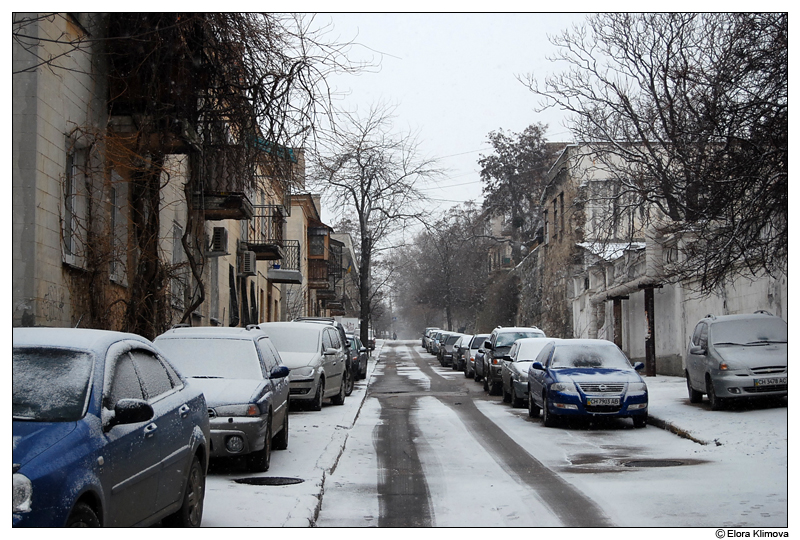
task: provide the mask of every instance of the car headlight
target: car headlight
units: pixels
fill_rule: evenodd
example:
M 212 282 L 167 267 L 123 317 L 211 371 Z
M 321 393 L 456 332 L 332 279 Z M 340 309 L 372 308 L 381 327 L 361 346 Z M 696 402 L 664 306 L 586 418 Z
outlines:
M 313 367 L 308 366 L 304 367 L 298 368 L 291 371 L 293 378 L 313 378 L 315 374 L 315 368 Z
M 647 388 L 645 382 L 638 382 L 634 383 L 628 383 L 628 393 L 643 393 L 647 392 Z
M 235 405 L 227 405 L 215 407 L 213 408 L 218 417 L 236 417 L 259 416 L 259 410 L 256 404 L 237 404 Z
M 555 392 L 570 393 L 577 393 L 577 390 L 573 382 L 557 382 L 550 385 L 550 390 Z
M 12 477 L 12 482 L 13 486 L 12 491 L 12 513 L 25 513 L 31 511 L 32 491 L 32 483 L 24 474 L 14 473 Z

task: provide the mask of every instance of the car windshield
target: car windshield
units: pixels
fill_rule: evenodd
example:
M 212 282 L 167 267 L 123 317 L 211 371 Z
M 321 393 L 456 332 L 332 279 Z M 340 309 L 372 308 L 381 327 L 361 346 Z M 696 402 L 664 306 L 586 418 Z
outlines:
M 537 357 L 539 353 L 549 341 L 546 339 L 538 339 L 533 341 L 527 341 L 519 343 L 519 348 L 516 355 L 517 361 L 532 361 Z
M 292 326 L 271 328 L 267 325 L 264 328 L 278 351 L 283 352 L 318 353 L 320 349 L 320 344 L 319 340 L 320 328 L 309 325 L 309 328 Z
M 12 362 L 12 395 L 12 415 L 14 420 L 29 420 L 50 422 L 79 420 L 85 413 L 89 386 L 93 365 L 93 357 L 89 352 L 57 348 L 36 347 L 38 348 L 14 348 Z
M 556 346 L 550 365 L 551 368 L 590 368 L 631 369 L 630 363 L 624 354 L 617 347 L 583 344 Z
M 495 347 L 510 347 L 517 339 L 537 337 L 545 337 L 544 333 L 540 331 L 519 331 L 517 332 L 507 332 L 499 333 L 495 343 Z
M 723 345 L 730 344 L 741 345 L 771 343 L 786 343 L 788 339 L 788 328 L 787 323 L 778 317 L 721 321 L 716 323 L 712 323 L 709 331 L 710 341 L 715 345 Z
M 259 379 L 263 376 L 254 341 L 250 340 L 192 337 L 194 338 L 183 338 L 157 339 L 156 344 L 165 354 L 168 360 L 184 375 L 196 378 L 228 378 Z

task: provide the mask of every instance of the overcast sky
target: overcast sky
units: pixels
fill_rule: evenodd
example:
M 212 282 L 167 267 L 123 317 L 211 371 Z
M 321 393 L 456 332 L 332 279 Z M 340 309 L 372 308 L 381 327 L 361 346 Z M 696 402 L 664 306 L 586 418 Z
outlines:
M 584 14 L 467 14 L 429 13 L 399 14 L 336 13 L 316 15 L 316 24 L 332 24 L 331 39 L 357 42 L 349 55 L 354 60 L 372 60 L 381 64 L 378 72 L 336 77 L 329 81 L 337 90 L 351 92 L 339 105 L 366 110 L 373 104 L 382 101 L 396 106 L 396 131 L 418 133 L 421 153 L 437 159 L 448 172 L 438 185 L 424 185 L 425 193 L 433 199 L 436 207 L 443 209 L 467 200 L 482 201 L 478 157 L 492 152 L 486 137 L 493 130 L 520 132 L 534 122 L 549 124 L 548 141 L 569 141 L 570 134 L 563 126 L 563 113 L 557 110 L 535 113 L 539 100 L 515 77 L 531 73 L 540 78 L 563 69 L 547 59 L 555 50 L 547 38 L 585 19 Z M 329 212 L 323 212 L 323 220 L 334 221 Z

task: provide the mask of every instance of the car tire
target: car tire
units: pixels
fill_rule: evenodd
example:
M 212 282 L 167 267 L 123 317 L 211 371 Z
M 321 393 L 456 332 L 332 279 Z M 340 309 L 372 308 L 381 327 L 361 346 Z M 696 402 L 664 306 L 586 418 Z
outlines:
M 354 389 L 355 379 L 355 373 L 350 368 L 346 371 L 345 394 L 347 396 L 351 395 Z
M 479 382 L 482 380 L 482 376 L 477 373 L 477 371 L 476 369 L 473 373 L 473 378 L 475 382 Z
M 474 376 L 474 372 L 472 372 L 465 368 L 464 373 L 465 378 L 473 378 Z
M 273 439 L 273 448 L 277 450 L 284 450 L 288 448 L 289 432 L 289 411 L 287 406 L 284 417 L 283 425 L 282 429 Z
M 162 524 L 169 527 L 200 527 L 202 519 L 205 489 L 205 472 L 198 457 L 195 455 L 192 460 L 184 491 L 182 506 L 178 511 L 171 515 L 164 518 Z
M 528 400 L 528 413 L 529 417 L 533 418 L 537 418 L 539 416 L 540 410 L 539 406 L 535 403 L 531 395 L 529 393 Z
M 647 415 L 641 415 L 637 416 L 632 416 L 633 424 L 634 428 L 645 428 L 647 424 Z
M 506 392 L 505 386 L 502 386 L 502 390 L 503 400 L 504 403 L 510 403 L 511 401 L 511 394 L 508 392 Z
M 483 389 L 488 392 L 490 390 L 488 378 L 484 376 L 482 379 L 483 383 Z
M 79 501 L 72 510 L 65 524 L 65 527 L 87 528 L 90 527 L 100 527 L 100 521 L 92 508 L 87 504 Z
M 558 422 L 557 416 L 553 414 L 549 411 L 548 402 L 546 394 L 543 398 L 542 414 L 543 424 L 546 427 L 555 427 Z
M 502 382 L 494 382 L 490 384 L 489 393 L 489 395 L 500 395 L 504 393 Z
M 322 404 L 324 397 L 324 378 L 320 377 L 315 395 L 315 396 L 310 406 L 311 410 L 316 411 L 322 411 Z
M 522 408 L 524 405 L 525 399 L 517 396 L 515 391 L 513 387 L 512 386 L 510 394 L 511 398 L 511 404 L 513 408 Z
M 688 392 L 689 398 L 690 403 L 694 403 L 694 404 L 702 402 L 703 393 L 695 390 L 692 386 L 688 371 L 686 371 L 685 374 Z
M 721 410 L 725 408 L 725 401 L 717 396 L 714 387 L 713 382 L 709 376 L 706 380 L 707 389 L 707 393 L 710 405 L 712 410 L 716 411 Z
M 258 451 L 250 453 L 246 457 L 248 470 L 254 472 L 264 472 L 268 471 L 270 465 L 272 436 L 271 435 L 271 416 L 268 418 L 265 437 L 264 448 Z
M 345 403 L 346 393 L 346 387 L 348 375 L 345 373 L 342 378 L 339 393 L 331 398 L 331 402 L 335 405 L 342 405 Z

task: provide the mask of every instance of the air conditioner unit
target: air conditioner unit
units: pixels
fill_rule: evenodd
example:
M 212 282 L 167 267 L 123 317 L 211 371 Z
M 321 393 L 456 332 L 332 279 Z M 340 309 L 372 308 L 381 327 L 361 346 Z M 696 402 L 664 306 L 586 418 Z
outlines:
M 213 227 L 213 230 L 211 238 L 211 244 L 206 254 L 208 257 L 215 257 L 229 254 L 228 253 L 228 235 L 226 227 Z
M 240 253 L 239 274 L 241 276 L 256 276 L 256 253 L 252 251 L 245 251 Z

